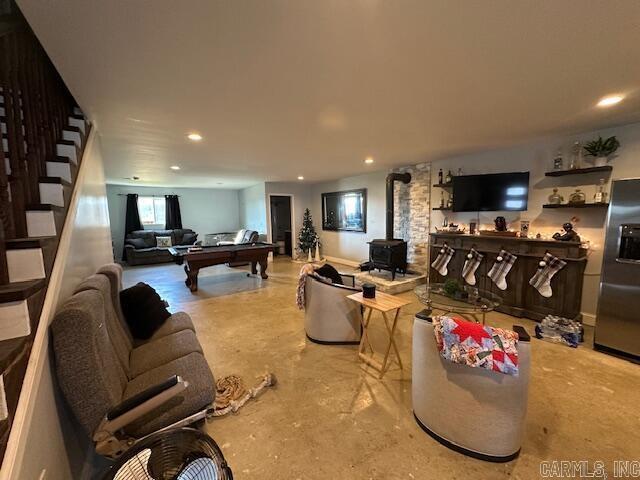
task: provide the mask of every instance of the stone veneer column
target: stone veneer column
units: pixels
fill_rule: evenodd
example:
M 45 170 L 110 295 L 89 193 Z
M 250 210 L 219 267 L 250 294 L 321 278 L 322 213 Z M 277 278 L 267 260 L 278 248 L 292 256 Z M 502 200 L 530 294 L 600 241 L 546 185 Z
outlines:
M 430 208 L 431 166 L 428 162 L 416 165 L 394 169 L 393 172 L 402 173 L 407 172 L 411 174 L 413 180 L 407 185 L 396 182 L 394 192 L 395 211 L 394 216 L 394 237 L 408 241 L 408 260 L 410 269 L 424 274 L 427 270 Z

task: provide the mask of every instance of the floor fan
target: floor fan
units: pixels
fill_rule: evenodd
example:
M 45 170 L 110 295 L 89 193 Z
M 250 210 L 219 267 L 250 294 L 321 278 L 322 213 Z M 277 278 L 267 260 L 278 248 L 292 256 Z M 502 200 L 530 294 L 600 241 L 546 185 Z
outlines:
M 212 438 L 198 430 L 191 428 L 181 428 L 163 431 L 153 434 L 136 444 L 122 455 L 103 480 L 232 480 L 233 476 L 230 468 L 227 464 L 219 447 Z

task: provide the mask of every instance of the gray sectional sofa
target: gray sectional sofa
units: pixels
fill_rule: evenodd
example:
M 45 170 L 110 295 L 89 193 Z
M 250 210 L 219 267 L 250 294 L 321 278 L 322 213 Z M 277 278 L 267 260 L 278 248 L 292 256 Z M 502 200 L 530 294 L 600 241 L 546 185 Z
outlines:
M 197 241 L 197 233 L 190 229 L 175 229 L 173 230 L 136 230 L 127 235 L 125 239 L 125 259 L 129 265 L 136 265 L 166 263 L 174 261 L 167 247 L 158 247 L 156 237 L 171 237 L 171 245 L 194 245 Z

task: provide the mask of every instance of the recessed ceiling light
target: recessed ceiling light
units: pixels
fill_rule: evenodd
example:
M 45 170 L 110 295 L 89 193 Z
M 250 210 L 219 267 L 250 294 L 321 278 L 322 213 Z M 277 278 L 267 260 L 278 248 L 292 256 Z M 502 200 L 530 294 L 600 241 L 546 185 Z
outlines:
M 606 96 L 599 100 L 597 104 L 598 107 L 607 107 L 612 106 L 622 101 L 624 97 L 621 95 L 608 95 L 610 96 Z
M 374 159 L 371 157 L 367 157 L 364 161 L 365 164 L 370 164 L 374 163 Z
M 176 171 L 180 170 L 180 166 L 174 165 L 169 167 L 173 170 Z
M 298 176 L 298 178 L 297 176 L 298 180 L 304 180 L 304 176 Z
M 187 138 L 193 141 L 198 142 L 196 141 L 201 141 L 203 137 L 200 134 L 196 133 L 191 133 L 187 135 Z

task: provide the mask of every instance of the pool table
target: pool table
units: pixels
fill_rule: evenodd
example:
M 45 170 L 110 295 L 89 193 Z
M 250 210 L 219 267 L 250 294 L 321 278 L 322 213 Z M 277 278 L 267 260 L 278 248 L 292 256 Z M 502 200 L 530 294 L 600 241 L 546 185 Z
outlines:
M 258 271 L 257 267 L 259 263 L 261 279 L 268 279 L 267 272 L 268 254 L 274 251 L 275 245 L 268 243 L 257 242 L 250 244 L 215 246 L 202 247 L 200 251 L 189 251 L 189 246 L 182 247 L 178 246 L 169 248 L 170 253 L 178 265 L 184 264 L 184 269 L 187 277 L 185 281 L 186 286 L 193 292 L 198 291 L 198 275 L 199 269 L 220 264 L 230 264 L 246 262 L 251 264 L 251 274 L 256 275 Z

